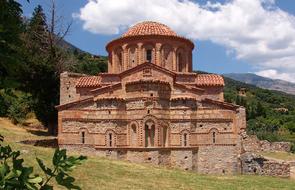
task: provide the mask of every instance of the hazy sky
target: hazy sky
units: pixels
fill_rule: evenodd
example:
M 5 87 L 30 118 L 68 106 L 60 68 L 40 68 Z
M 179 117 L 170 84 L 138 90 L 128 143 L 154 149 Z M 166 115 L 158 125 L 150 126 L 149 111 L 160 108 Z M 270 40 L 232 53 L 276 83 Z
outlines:
M 56 0 L 57 4 L 58 14 L 63 16 L 65 21 L 73 20 L 71 31 L 66 40 L 81 49 L 99 55 L 106 55 L 105 46 L 108 41 L 118 37 L 131 26 L 140 21 L 149 20 L 161 22 L 167 25 L 179 34 L 191 39 L 195 43 L 196 47 L 193 53 L 193 61 L 194 69 L 217 73 L 242 72 L 250 72 L 272 78 L 277 78 L 295 82 L 295 0 L 222 0 L 216 1 L 199 0 L 195 1 L 183 0 L 70 0 Z M 29 18 L 35 6 L 39 4 L 48 12 L 50 6 L 50 0 L 33 0 L 29 3 L 25 0 L 18 1 L 23 5 L 24 15 Z

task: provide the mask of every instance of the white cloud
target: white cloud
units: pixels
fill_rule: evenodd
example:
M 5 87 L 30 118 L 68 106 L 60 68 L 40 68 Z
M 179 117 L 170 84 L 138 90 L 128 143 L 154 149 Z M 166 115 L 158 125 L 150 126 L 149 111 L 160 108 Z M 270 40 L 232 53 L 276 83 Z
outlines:
M 290 82 L 295 82 L 295 73 L 279 73 L 277 70 L 271 69 L 267 70 L 265 70 L 257 72 L 255 74 L 265 77 L 275 79 L 279 79 L 284 80 Z
M 201 5 L 196 2 L 185 0 L 90 0 L 75 16 L 84 22 L 83 26 L 85 30 L 95 33 L 102 34 L 117 34 L 126 30 L 126 28 L 138 22 L 145 20 L 151 20 L 161 22 L 169 26 L 180 34 L 195 40 L 208 40 L 221 45 L 227 48 L 228 52 L 234 52 L 234 56 L 239 59 L 252 63 L 257 70 L 277 70 L 290 74 L 295 73 L 295 17 L 277 7 L 274 0 L 230 0 L 223 4 L 209 2 L 205 5 Z

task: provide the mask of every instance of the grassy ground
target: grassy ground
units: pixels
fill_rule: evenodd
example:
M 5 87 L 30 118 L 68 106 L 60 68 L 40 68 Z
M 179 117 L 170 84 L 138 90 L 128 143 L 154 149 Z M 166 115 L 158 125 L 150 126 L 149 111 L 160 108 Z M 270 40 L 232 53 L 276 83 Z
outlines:
M 134 164 L 122 161 L 118 161 L 99 158 L 89 157 L 87 161 L 82 165 L 77 167 L 73 174 L 81 188 L 89 190 L 102 189 L 114 190 L 119 189 L 186 189 L 202 189 L 206 190 L 215 189 L 229 190 L 248 189 L 281 189 L 295 189 L 295 182 L 288 179 L 283 179 L 270 177 L 254 176 L 216 176 L 200 175 L 195 173 L 142 164 Z M 9 121 L 0 118 L 0 134 L 4 135 L 7 143 L 16 149 L 21 150 L 26 163 L 26 164 L 33 165 L 37 173 L 41 172 L 36 163 L 35 158 L 38 157 L 42 159 L 49 164 L 51 156 L 54 150 L 50 148 L 36 147 L 17 143 L 15 143 L 22 140 L 51 138 L 50 137 L 37 135 L 29 132 L 21 127 L 12 125 Z M 63 189 L 56 185 L 55 189 Z
M 287 161 L 295 161 L 295 154 L 284 152 L 262 152 L 260 153 L 264 156 L 273 158 Z

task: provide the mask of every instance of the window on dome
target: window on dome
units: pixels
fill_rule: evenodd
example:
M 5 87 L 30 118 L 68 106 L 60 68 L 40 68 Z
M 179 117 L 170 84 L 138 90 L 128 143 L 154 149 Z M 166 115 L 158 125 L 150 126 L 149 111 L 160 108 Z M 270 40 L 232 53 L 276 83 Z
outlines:
M 147 51 L 146 49 L 146 61 L 151 63 L 152 61 L 152 50 L 148 49 Z

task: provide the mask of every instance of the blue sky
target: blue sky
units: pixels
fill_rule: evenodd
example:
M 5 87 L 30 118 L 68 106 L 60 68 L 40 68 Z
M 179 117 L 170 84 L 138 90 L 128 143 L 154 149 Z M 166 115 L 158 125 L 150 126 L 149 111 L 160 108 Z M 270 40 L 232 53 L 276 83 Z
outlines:
M 143 1 L 133 0 L 136 5 L 129 5 L 131 0 L 128 2 L 124 0 L 100 0 L 100 4 L 93 0 L 91 2 L 86 0 L 56 0 L 57 6 L 58 14 L 63 16 L 65 21 L 74 20 L 70 33 L 66 38 L 66 40 L 82 50 L 95 54 L 102 55 L 106 55 L 105 46 L 109 41 L 119 36 L 131 25 L 137 22 L 145 19 L 159 21 L 169 26 L 177 32 L 193 40 L 196 46 L 193 53 L 193 66 L 195 70 L 199 70 L 217 73 L 239 73 L 252 72 L 264 76 L 272 78 L 278 78 L 291 81 L 295 81 L 295 66 L 291 63 L 295 63 L 295 41 L 294 35 L 295 27 L 295 0 L 247 0 L 247 4 L 242 0 L 231 0 L 209 1 L 205 0 L 189 1 L 167 0 L 163 4 L 151 0 Z M 48 13 L 50 2 L 49 0 L 33 0 L 29 3 L 25 0 L 18 0 L 23 6 L 24 15 L 29 17 L 35 8 L 39 3 Z M 153 12 L 152 16 L 149 12 Z

